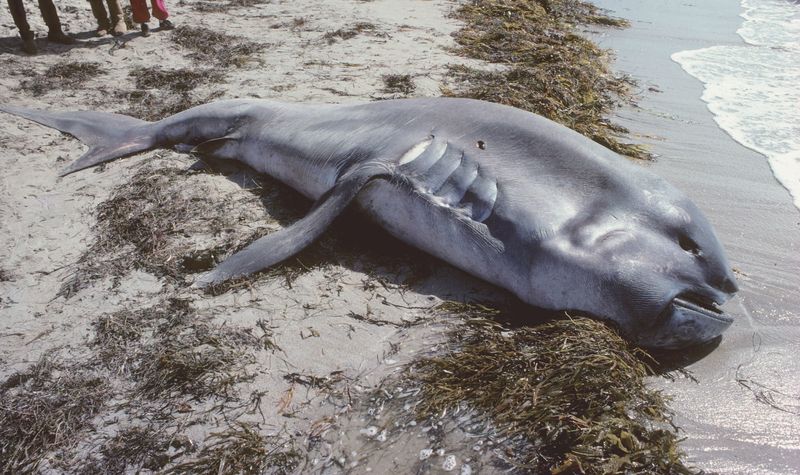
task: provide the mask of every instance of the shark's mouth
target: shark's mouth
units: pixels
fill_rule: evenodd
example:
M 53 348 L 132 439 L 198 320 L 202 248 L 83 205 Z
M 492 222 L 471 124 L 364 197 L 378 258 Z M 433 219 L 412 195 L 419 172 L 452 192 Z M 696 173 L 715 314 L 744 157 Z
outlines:
M 673 306 L 716 320 L 720 322 L 729 324 L 733 322 L 733 318 L 724 313 L 719 307 L 719 304 L 711 298 L 694 292 L 684 292 L 675 297 L 672 301 Z
M 637 336 L 637 341 L 640 345 L 651 348 L 670 349 L 677 349 L 705 343 L 719 336 L 732 324 L 734 319 L 723 311 L 720 307 L 724 301 L 720 302 L 712 297 L 697 292 L 685 291 L 672 298 L 663 310 L 656 323 L 649 331 Z

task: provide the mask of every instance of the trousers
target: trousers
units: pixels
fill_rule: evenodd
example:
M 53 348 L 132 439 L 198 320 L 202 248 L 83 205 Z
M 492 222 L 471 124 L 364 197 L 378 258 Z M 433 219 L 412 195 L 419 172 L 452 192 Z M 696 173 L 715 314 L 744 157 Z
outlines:
M 133 21 L 136 23 L 145 23 L 149 21 L 150 17 L 150 13 L 147 6 L 147 0 L 130 0 L 133 16 Z M 152 12 L 154 17 L 162 21 L 168 18 L 169 14 L 165 5 L 164 0 L 151 0 Z
M 118 23 L 116 22 L 124 21 L 124 17 L 122 9 L 118 0 L 106 0 L 108 7 L 108 11 L 105 9 L 104 0 L 89 0 L 93 14 L 97 21 L 98 26 L 108 29 Z
M 32 39 L 34 36 L 27 21 L 26 12 L 24 7 L 23 0 L 8 0 L 8 6 L 15 24 L 19 31 L 21 37 L 25 40 Z M 57 10 L 52 0 L 38 0 L 38 5 L 42 16 L 50 32 L 61 32 L 61 26 Z

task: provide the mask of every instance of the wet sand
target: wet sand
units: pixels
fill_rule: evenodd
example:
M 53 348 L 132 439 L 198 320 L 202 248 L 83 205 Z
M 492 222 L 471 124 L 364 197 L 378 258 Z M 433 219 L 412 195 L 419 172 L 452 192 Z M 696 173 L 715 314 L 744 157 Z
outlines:
M 594 3 L 632 21 L 629 29 L 601 33 L 598 43 L 617 52 L 616 70 L 632 75 L 640 84 L 642 94 L 637 107 L 621 110 L 620 120 L 659 157 L 650 168 L 686 192 L 709 217 L 727 251 L 741 288 L 738 298 L 726 306 L 737 318 L 713 352 L 688 367 L 698 382 L 683 378 L 671 383 L 662 379 L 652 381 L 673 397 L 677 423 L 685 432 L 684 448 L 700 469 L 725 473 L 800 473 L 800 361 L 797 357 L 797 343 L 800 339 L 800 211 L 793 206 L 790 195 L 773 177 L 765 157 L 738 144 L 719 128 L 701 98 L 702 84 L 669 58 L 675 52 L 720 44 L 743 43 L 735 32 L 741 23 L 739 2 L 712 1 L 688 4 L 667 3 L 654 1 L 600 0 Z

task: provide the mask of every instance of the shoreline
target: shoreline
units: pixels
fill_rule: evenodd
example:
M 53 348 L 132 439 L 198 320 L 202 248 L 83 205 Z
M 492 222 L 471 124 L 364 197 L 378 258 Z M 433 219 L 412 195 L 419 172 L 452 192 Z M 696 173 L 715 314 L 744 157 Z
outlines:
M 727 307 L 738 317 L 713 353 L 688 367 L 699 383 L 682 378 L 672 383 L 655 378 L 652 383 L 675 399 L 671 406 L 687 439 L 682 445 L 690 461 L 702 469 L 724 473 L 800 473 L 800 446 L 796 427 L 800 380 L 800 364 L 794 356 L 794 344 L 800 340 L 800 277 L 795 273 L 800 267 L 800 212 L 794 207 L 791 195 L 775 178 L 765 156 L 742 145 L 718 126 L 702 97 L 703 85 L 671 59 L 673 53 L 722 44 L 744 44 L 736 31 L 741 24 L 740 5 L 715 0 L 698 5 L 664 6 L 652 1 L 596 0 L 595 4 L 631 21 L 630 29 L 599 33 L 600 45 L 616 51 L 615 69 L 629 74 L 639 81 L 642 91 L 636 108 L 622 108 L 617 119 L 658 156 L 651 168 L 684 191 L 704 210 L 714 226 L 739 277 L 740 295 Z M 764 396 L 774 398 L 774 407 L 758 401 L 758 393 L 757 386 Z

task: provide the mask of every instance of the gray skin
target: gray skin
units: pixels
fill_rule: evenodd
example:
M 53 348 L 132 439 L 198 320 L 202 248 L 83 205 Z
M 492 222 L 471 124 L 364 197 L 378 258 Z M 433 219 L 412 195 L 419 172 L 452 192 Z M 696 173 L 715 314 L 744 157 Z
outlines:
M 237 160 L 278 179 L 317 202 L 309 215 L 287 228 L 260 239 L 196 280 L 199 287 L 259 271 L 296 253 L 315 239 L 353 199 L 370 217 L 396 237 L 489 282 L 510 290 L 526 303 L 544 309 L 581 311 L 614 322 L 632 341 L 647 347 L 678 348 L 717 338 L 732 322 L 732 318 L 717 308 L 738 290 L 721 245 L 708 221 L 690 200 L 666 181 L 604 147 L 559 124 L 518 109 L 480 101 L 436 98 L 386 101 L 362 104 L 330 105 L 288 104 L 254 100 L 221 101 L 197 107 L 153 123 L 105 112 L 49 113 L 6 107 L 0 109 L 67 132 L 91 146 L 88 152 L 62 173 L 66 174 L 147 149 L 170 146 L 180 151 L 196 151 L 219 160 Z

